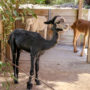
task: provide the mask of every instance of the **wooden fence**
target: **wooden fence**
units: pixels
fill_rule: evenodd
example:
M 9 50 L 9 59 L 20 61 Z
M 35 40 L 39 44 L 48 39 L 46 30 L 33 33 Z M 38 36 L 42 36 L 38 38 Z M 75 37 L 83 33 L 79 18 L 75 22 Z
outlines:
M 49 19 L 50 19 L 56 15 L 59 15 L 65 18 L 67 24 L 68 23 L 70 25 L 76 20 L 77 16 L 77 9 L 33 9 L 34 13 L 40 16 L 46 16 L 48 20 Z M 66 43 L 67 40 L 71 45 L 72 43 L 73 33 L 71 30 L 69 31 L 65 33 L 65 32 L 61 34 L 61 38 L 60 41 L 64 43 Z M 16 24 L 16 28 L 25 28 L 25 25 L 20 22 L 22 21 L 17 21 Z M 68 11 L 68 12 L 67 13 L 67 11 Z M 29 16 L 28 15 L 28 17 L 29 17 Z M 48 36 L 49 36 L 49 35 L 48 34 Z M 70 39 L 71 39 L 71 40 L 70 41 Z
M 77 18 L 78 13 L 77 15 L 78 10 L 76 9 L 69 9 L 65 8 L 67 9 L 63 8 L 61 9 L 33 9 L 34 13 L 40 16 L 46 16 L 48 20 L 49 19 L 50 19 L 56 15 L 60 15 L 65 18 L 66 22 L 66 24 L 67 22 L 70 26 Z M 72 44 L 73 38 L 73 34 L 72 30 L 68 30 L 67 32 L 61 33 L 61 37 L 60 41 L 63 43 L 68 44 L 66 43 Z M 83 9 L 82 14 L 82 18 L 88 20 L 90 19 L 89 14 L 90 16 L 89 12 L 90 14 L 90 10 L 86 9 Z M 25 28 L 25 26 L 21 21 L 17 21 L 15 25 L 16 28 Z M 10 56 L 10 50 L 9 48 L 7 52 L 9 54 L 6 56 Z M 2 31 L 1 27 L 2 27 L 0 24 L 0 30 L 1 30 L 0 33 L 3 33 L 1 31 Z
M 3 39 L 4 41 L 3 33 L 4 35 L 3 31 L 4 33 L 3 26 L 1 18 L 1 15 L 0 17 L 0 58 L 4 63 L 4 46 Z

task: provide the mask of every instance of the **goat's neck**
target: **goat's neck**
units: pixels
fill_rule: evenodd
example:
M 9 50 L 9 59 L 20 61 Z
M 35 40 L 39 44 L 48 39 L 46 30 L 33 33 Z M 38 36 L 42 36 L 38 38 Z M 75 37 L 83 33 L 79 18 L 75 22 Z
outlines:
M 57 42 L 58 37 L 58 33 L 55 31 L 53 31 L 53 36 L 51 40 L 46 40 L 45 45 L 45 49 L 48 49 L 54 46 Z

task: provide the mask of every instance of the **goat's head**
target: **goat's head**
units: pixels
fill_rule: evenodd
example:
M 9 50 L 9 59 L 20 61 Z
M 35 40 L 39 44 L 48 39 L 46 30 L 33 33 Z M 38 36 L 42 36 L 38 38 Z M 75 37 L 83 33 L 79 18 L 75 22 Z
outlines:
M 65 19 L 63 17 L 59 16 L 54 16 L 52 19 L 44 23 L 47 24 L 52 24 L 53 26 L 52 25 L 52 30 L 60 31 L 64 31 L 68 29 L 66 28 L 70 27 L 65 23 Z

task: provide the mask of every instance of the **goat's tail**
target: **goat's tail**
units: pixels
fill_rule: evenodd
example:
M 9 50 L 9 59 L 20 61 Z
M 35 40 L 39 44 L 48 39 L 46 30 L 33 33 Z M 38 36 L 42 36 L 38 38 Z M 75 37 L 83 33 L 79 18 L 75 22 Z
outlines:
M 13 40 L 14 42 L 14 35 L 11 33 L 8 40 L 8 44 L 10 45 Z

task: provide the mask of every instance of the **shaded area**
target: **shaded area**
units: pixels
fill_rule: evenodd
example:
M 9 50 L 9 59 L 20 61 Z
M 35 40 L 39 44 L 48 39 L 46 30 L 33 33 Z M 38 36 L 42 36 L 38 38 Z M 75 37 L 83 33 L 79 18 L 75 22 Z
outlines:
M 90 64 L 87 64 L 86 61 L 86 57 L 85 53 L 83 57 L 81 57 L 79 56 L 81 51 L 81 48 L 78 48 L 79 52 L 77 53 L 73 53 L 73 47 L 74 46 L 70 45 L 59 44 L 54 47 L 55 48 L 50 49 L 44 53 L 45 54 L 41 56 L 40 61 L 40 67 L 39 76 L 41 80 L 45 82 L 49 85 L 51 86 L 56 90 L 77 90 L 75 89 L 80 90 L 89 90 L 90 88 L 90 84 L 89 86 L 90 80 Z M 19 83 L 18 85 L 14 85 L 12 80 L 10 80 L 11 85 L 10 90 L 26 90 L 26 83 L 28 80 L 28 76 L 26 75 L 20 70 L 19 79 Z M 29 74 L 30 66 L 30 59 L 29 61 L 30 55 L 27 53 L 26 53 L 23 51 L 21 55 L 20 66 L 27 74 Z M 33 80 L 34 85 L 33 90 L 49 90 L 51 89 L 47 87 L 47 86 L 42 83 L 40 86 L 36 86 L 34 81 Z M 5 81 L 4 80 L 4 79 L 1 75 L 0 80 L 0 90 L 4 90 L 1 87 L 1 82 Z

